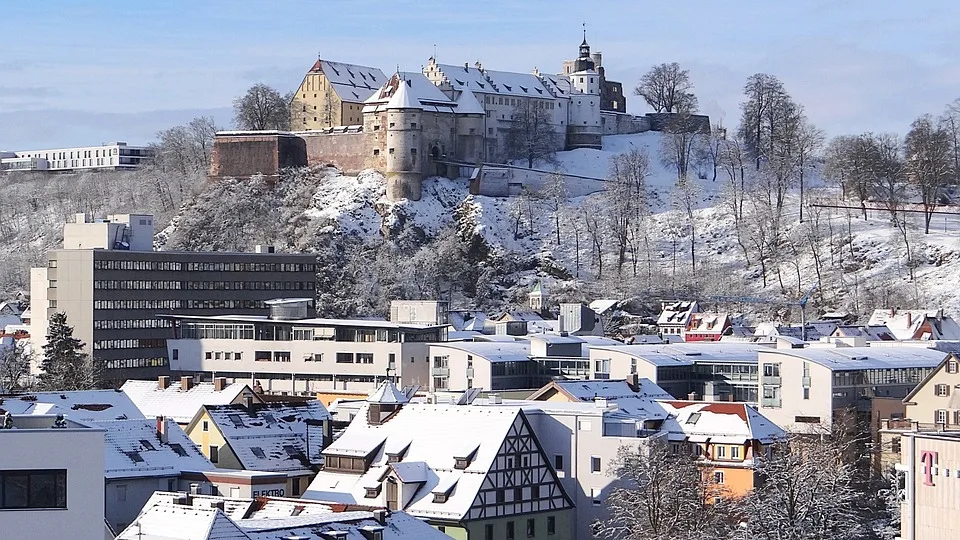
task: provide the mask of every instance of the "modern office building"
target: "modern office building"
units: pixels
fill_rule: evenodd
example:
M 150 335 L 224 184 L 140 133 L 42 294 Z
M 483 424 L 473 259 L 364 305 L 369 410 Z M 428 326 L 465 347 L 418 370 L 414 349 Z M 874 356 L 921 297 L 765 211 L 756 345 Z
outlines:
M 89 354 L 102 361 L 106 383 L 119 385 L 128 378 L 148 379 L 169 373 L 166 340 L 170 335 L 171 319 L 157 318 L 158 314 L 218 315 L 225 314 L 264 315 L 269 312 L 266 300 L 285 297 L 313 297 L 316 281 L 315 256 L 308 254 L 283 254 L 259 247 L 253 253 L 187 252 L 136 250 L 129 248 L 146 247 L 153 236 L 153 216 L 123 215 L 93 222 L 86 217 L 65 227 L 65 248 L 48 252 L 46 267 L 31 270 L 31 310 L 33 314 L 31 337 L 34 350 L 39 351 L 46 340 L 49 317 L 58 312 L 64 312 L 75 336 L 85 343 Z
M 147 147 L 130 146 L 125 142 L 114 142 L 95 146 L 11 152 L 0 155 L 0 170 L 42 171 L 109 170 L 134 169 L 152 160 L 152 151 Z
M 900 537 L 904 540 L 951 540 L 960 537 L 960 521 L 956 517 L 959 479 L 956 472 L 960 470 L 960 432 L 913 432 L 905 434 L 903 438 L 901 463 L 897 465 L 898 474 L 903 491 L 900 495 L 901 505 L 901 526 Z
M 387 377 L 404 386 L 428 386 L 430 371 L 428 355 L 429 344 L 446 340 L 446 325 L 429 326 L 370 320 L 317 319 L 309 316 L 309 299 L 270 300 L 270 316 L 240 315 L 213 316 L 195 315 L 160 315 L 165 327 L 171 370 L 201 378 L 224 377 L 229 381 L 244 381 L 266 393 L 314 395 L 319 392 L 335 390 L 371 392 Z

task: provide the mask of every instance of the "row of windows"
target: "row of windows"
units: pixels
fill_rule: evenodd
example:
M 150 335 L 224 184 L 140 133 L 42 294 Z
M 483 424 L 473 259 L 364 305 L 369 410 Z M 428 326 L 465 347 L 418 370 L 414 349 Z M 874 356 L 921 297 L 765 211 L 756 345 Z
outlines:
M 346 363 L 369 364 L 374 364 L 374 355 L 371 353 L 361 353 L 339 352 L 336 355 L 336 363 Z
M 255 263 L 213 262 L 193 262 L 185 263 L 170 261 L 141 261 L 119 260 L 95 260 L 93 269 L 100 270 L 128 270 L 161 271 L 192 271 L 241 272 L 316 272 L 316 265 L 311 263 Z
M 119 320 L 96 320 L 93 325 L 95 329 L 145 329 L 170 328 L 174 325 L 172 321 L 165 319 L 121 319 Z
M 271 361 L 276 362 L 291 362 L 291 355 L 289 351 L 255 351 L 255 356 L 254 360 L 260 362 L 267 362 Z
M 95 280 L 93 289 L 104 290 L 314 290 L 316 284 L 312 281 L 305 282 L 293 281 L 185 281 L 163 280 Z M 55 281 L 51 281 L 50 287 L 56 287 Z
M 130 339 L 104 340 L 94 341 L 94 350 L 115 349 L 150 348 L 165 348 L 167 339 L 158 338 L 151 338 L 149 339 Z
M 6 470 L 0 472 L 0 509 L 17 509 L 66 508 L 66 470 Z
M 506 524 L 505 536 L 506 540 L 515 540 L 516 536 L 516 529 L 514 521 L 507 521 Z M 526 534 L 528 538 L 536 536 L 536 521 L 533 517 L 526 520 Z M 501 536 L 495 536 L 495 524 L 486 524 L 484 531 L 484 540 L 493 540 Z M 547 516 L 547 535 L 552 536 L 556 534 L 556 518 L 553 516 Z
M 185 339 L 254 339 L 254 325 L 250 324 L 230 323 L 201 323 L 181 322 L 179 337 Z
M 103 361 L 103 368 L 109 370 L 113 370 L 135 368 L 158 367 L 167 367 L 167 359 L 163 357 L 155 357 L 153 358 L 129 358 L 113 360 L 107 360 Z
M 238 361 L 242 360 L 242 352 L 238 351 L 205 351 L 205 360 L 233 360 Z M 172 352 L 173 360 L 179 360 L 179 350 L 174 348 Z
M 871 386 L 889 384 L 918 384 L 933 368 L 889 368 L 887 369 L 872 369 L 845 371 L 834 371 L 833 376 L 833 386 Z
M 177 300 L 94 300 L 94 309 L 99 310 L 122 309 L 180 309 L 185 301 Z

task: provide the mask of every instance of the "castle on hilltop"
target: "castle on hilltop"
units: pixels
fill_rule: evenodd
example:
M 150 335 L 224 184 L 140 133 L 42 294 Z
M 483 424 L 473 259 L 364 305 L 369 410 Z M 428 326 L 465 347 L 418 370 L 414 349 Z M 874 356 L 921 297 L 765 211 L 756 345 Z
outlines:
M 621 83 L 605 79 L 601 53 L 592 54 L 585 35 L 575 60 L 564 61 L 562 74 L 522 73 L 487 70 L 478 62 L 473 65 L 441 64 L 432 56 L 420 72 L 397 72 L 388 77 L 375 68 L 318 59 L 303 79 L 294 99 L 291 115 L 292 132 L 219 132 L 216 138 L 211 176 L 246 176 L 257 173 L 276 174 L 285 167 L 330 164 L 350 173 L 375 168 L 387 177 L 387 198 L 420 200 L 422 178 L 433 176 L 459 177 L 470 175 L 464 171 L 483 164 L 505 163 L 511 154 L 506 146 L 510 132 L 515 128 L 517 111 L 530 107 L 548 120 L 548 128 L 557 134 L 555 150 L 601 147 L 602 135 L 637 133 L 651 128 L 650 117 L 628 115 Z

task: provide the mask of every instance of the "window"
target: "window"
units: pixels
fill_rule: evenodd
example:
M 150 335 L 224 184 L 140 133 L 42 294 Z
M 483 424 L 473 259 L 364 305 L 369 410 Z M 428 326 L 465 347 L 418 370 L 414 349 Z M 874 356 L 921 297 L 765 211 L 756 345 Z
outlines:
M 356 362 L 363 364 L 374 364 L 374 357 L 372 353 L 356 353 Z
M 813 424 L 820 423 L 821 420 L 820 417 L 806 416 L 795 416 L 795 423 L 809 423 Z
M 66 508 L 66 470 L 10 470 L 0 472 L 0 509 L 33 508 Z
M 502 489 L 498 489 L 496 492 L 496 503 L 501 504 L 505 502 L 505 491 Z
M 185 457 L 188 455 L 186 451 L 181 444 L 177 443 L 170 443 L 170 447 L 177 455 L 181 457 Z
M 739 446 L 731 446 L 731 459 L 739 459 L 740 457 L 740 450 L 741 450 Z
M 935 395 L 939 397 L 945 397 L 949 395 L 949 385 L 945 384 L 937 384 L 935 387 Z
M 901 451 L 901 438 L 899 437 L 894 437 L 891 441 L 891 451 L 894 453 L 899 454 Z
M 533 537 L 536 535 L 535 529 L 535 519 L 529 517 L 526 522 L 526 533 L 528 538 Z
M 591 497 L 593 506 L 601 506 L 602 504 L 601 496 L 602 488 L 591 488 Z
M 946 424 L 948 418 L 946 410 L 935 410 L 935 423 L 940 424 Z
M 275 351 L 273 359 L 274 362 L 291 362 L 291 353 L 288 351 Z
M 373 155 L 375 156 L 379 156 L 380 152 L 380 148 L 379 150 L 378 148 L 373 150 Z
M 126 501 L 127 489 L 126 484 L 117 484 L 116 487 L 116 501 L 122 502 Z
M 805 387 L 805 388 L 801 389 L 803 390 L 803 399 L 805 400 L 809 400 L 810 398 L 810 388 Z
M 947 364 L 947 372 L 951 374 L 956 374 L 960 368 L 960 363 L 956 360 L 950 360 Z M 55 260 L 50 262 L 55 263 Z
M 506 536 L 507 540 L 514 540 L 515 536 L 515 531 L 514 522 L 512 521 L 508 521 L 506 525 L 507 530 L 507 534 Z
M 726 447 L 724 446 L 717 446 L 716 449 L 716 457 L 719 458 L 726 458 Z
M 597 456 L 591 456 L 591 472 L 597 473 L 601 472 L 601 458 Z
M 57 288 L 57 280 L 48 280 L 48 288 Z
M 556 471 L 560 471 L 563 470 L 564 464 L 564 462 L 563 455 L 557 454 L 554 457 L 554 467 Z
M 547 516 L 547 535 L 556 535 L 556 523 L 555 516 Z
M 513 497 L 514 502 L 518 502 L 523 500 L 522 493 L 522 488 L 516 487 L 518 488 L 514 488 L 514 492 Z
M 723 484 L 724 482 L 724 473 L 721 471 L 716 471 L 713 473 L 713 477 L 714 483 L 719 484 Z
M 540 498 L 540 486 L 538 485 L 533 485 L 531 488 L 531 499 L 536 500 Z
M 212 463 L 216 464 L 219 460 L 219 450 L 218 446 L 210 445 L 209 450 L 209 458 Z
M 338 352 L 336 355 L 336 363 L 354 363 L 354 357 L 353 353 L 346 352 Z
M 48 308 L 56 309 L 57 307 L 57 300 L 50 299 L 52 300 L 48 300 Z
M 394 148 L 388 148 L 388 154 L 392 155 L 393 153 L 394 155 L 395 150 Z
M 485 525 L 484 540 L 494 540 L 494 526 L 491 524 L 487 524 Z
M 202 431 L 205 432 L 209 431 L 209 423 L 207 420 L 203 420 L 205 421 L 202 421 Z

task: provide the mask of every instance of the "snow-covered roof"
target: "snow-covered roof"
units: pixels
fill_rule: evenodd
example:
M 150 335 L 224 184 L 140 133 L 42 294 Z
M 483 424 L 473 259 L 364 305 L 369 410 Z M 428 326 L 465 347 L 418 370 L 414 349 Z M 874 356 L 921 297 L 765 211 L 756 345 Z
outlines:
M 303 498 L 350 504 L 364 504 L 367 486 L 380 486 L 384 474 L 390 472 L 386 448 L 397 438 L 407 447 L 402 463 L 423 463 L 422 483 L 404 509 L 416 517 L 459 520 L 467 515 L 511 427 L 521 413 L 520 407 L 479 407 L 430 404 L 407 404 L 381 425 L 372 425 L 366 421 L 366 411 L 362 410 L 341 436 L 324 451 L 325 456 L 373 456 L 369 469 L 363 475 L 321 471 L 304 494 Z M 439 485 L 455 485 L 445 502 L 433 502 L 432 493 Z M 464 470 L 453 468 L 458 458 L 473 458 Z
M 505 313 L 498 318 L 497 322 L 522 321 L 530 322 L 533 321 L 540 321 L 544 319 L 541 314 L 532 310 L 512 310 Z
M 757 440 L 765 444 L 784 438 L 786 434 L 782 429 L 750 406 L 744 403 L 674 401 L 663 400 L 659 401 L 671 415 L 660 428 L 669 433 L 669 440 L 680 441 L 688 439 L 704 442 L 708 439 L 718 443 L 741 444 L 749 440 Z
M 66 417 L 74 420 L 99 422 L 103 421 L 146 418 L 126 394 L 117 390 L 87 390 L 82 391 L 48 392 L 36 392 L 12 395 L 0 395 L 0 414 L 8 411 L 12 414 L 62 414 Z
M 468 88 L 464 87 L 456 99 L 457 107 L 456 112 L 459 114 L 471 114 L 484 115 L 485 113 L 483 106 L 473 92 Z
M 619 301 L 615 299 L 598 299 L 590 302 L 589 306 L 596 314 L 601 314 L 612 308 L 617 305 Z
M 363 113 L 377 112 L 393 108 L 413 108 L 422 109 L 429 112 L 453 112 L 456 107 L 456 103 L 448 97 L 435 85 L 428 80 L 421 72 L 399 72 L 390 77 L 385 83 L 364 102 Z M 391 103 L 396 96 L 399 101 Z
M 143 510 L 133 522 L 117 536 L 117 540 L 250 540 L 252 539 L 245 533 L 221 510 L 209 507 L 205 508 L 169 503 L 165 504 L 157 504 Z
M 480 359 L 484 359 L 492 363 L 501 362 L 521 362 L 530 360 L 530 341 L 484 341 L 462 342 L 448 342 L 432 345 L 430 348 L 445 347 L 466 352 Z
M 591 351 L 607 351 L 629 355 L 658 366 L 674 366 L 691 365 L 701 362 L 719 362 L 756 363 L 760 350 L 771 350 L 771 347 L 754 343 L 721 343 L 677 343 L 662 345 L 624 345 L 612 347 L 592 347 Z
M 402 392 L 396 386 L 391 380 L 385 379 L 380 385 L 377 390 L 368 396 L 366 401 L 371 403 L 392 404 L 400 404 L 409 402 L 409 398 Z
M 703 312 L 691 314 L 687 327 L 686 332 L 690 333 L 705 334 L 721 334 L 731 325 L 728 313 Z
M 137 478 L 155 476 L 177 476 L 183 471 L 207 471 L 215 468 L 203 455 L 175 421 L 168 419 L 164 420 L 167 440 L 163 441 L 158 433 L 158 421 L 154 419 L 133 419 L 97 422 L 97 426 L 105 429 L 105 475 L 106 479 L 127 478 Z
M 474 67 L 443 64 L 437 64 L 437 66 L 451 86 L 456 90 L 470 89 L 473 93 L 531 97 L 546 99 L 553 97 L 537 76 L 531 73 L 525 73 L 485 70 Z
M 950 340 L 960 339 L 960 327 L 952 317 L 943 314 L 943 310 L 904 310 L 876 309 L 870 318 L 867 325 L 884 325 L 895 335 L 898 340 L 939 340 L 943 339 Z
M 671 326 L 677 325 L 685 327 L 689 320 L 691 314 L 700 311 L 697 303 L 693 301 L 678 301 L 664 304 L 657 321 L 658 326 L 664 325 Z
M 534 400 L 543 395 L 548 393 L 550 389 L 556 389 L 573 399 L 586 402 L 592 401 L 596 398 L 613 399 L 624 397 L 644 397 L 652 399 L 659 398 L 668 399 L 673 396 L 648 379 L 638 377 L 636 390 L 626 380 L 586 380 L 554 381 L 532 394 L 529 399 Z
M 838 325 L 832 335 L 835 337 L 863 337 L 868 341 L 894 341 L 898 338 L 884 325 Z
M 550 344 L 583 344 L 584 340 L 579 336 L 563 335 L 547 333 L 540 333 L 536 334 L 530 334 L 524 337 L 530 340 L 535 340 L 544 342 Z
M 384 82 L 387 78 L 380 69 L 370 67 L 325 60 L 318 60 L 309 71 L 314 72 L 322 72 L 333 89 L 342 100 L 357 103 L 361 103 L 370 97 Z
M 442 327 L 446 325 L 427 325 L 400 323 L 376 319 L 337 319 L 315 318 L 285 320 L 280 322 L 302 326 L 362 327 L 367 328 L 390 329 L 413 331 L 426 330 Z M 279 322 L 266 316 L 246 315 L 159 315 L 157 317 L 173 319 L 205 321 L 242 322 L 256 323 L 269 322 Z
M 226 405 L 204 406 L 204 410 L 220 432 L 244 469 L 273 472 L 309 470 L 322 463 L 323 432 L 320 422 L 331 419 L 328 412 L 320 401 L 313 400 L 303 403 L 272 403 L 254 404 L 249 409 L 243 405 Z M 198 415 L 191 424 L 192 429 L 202 415 Z
M 919 368 L 932 368 L 940 364 L 949 353 L 933 349 L 911 346 L 879 347 L 810 347 L 799 349 L 773 349 L 762 352 L 763 356 L 769 360 L 772 355 L 781 356 L 791 356 L 819 364 L 834 371 L 842 371 L 870 369 Z
M 228 385 L 222 390 L 216 391 L 214 383 L 196 382 L 188 391 L 181 391 L 180 379 L 176 379 L 165 389 L 161 390 L 156 380 L 129 380 L 120 388 L 136 405 L 145 417 L 152 418 L 160 416 L 166 416 L 181 424 L 189 423 L 204 405 L 221 405 L 237 402 L 245 392 L 251 396 L 255 395 L 246 384 L 237 382 Z

